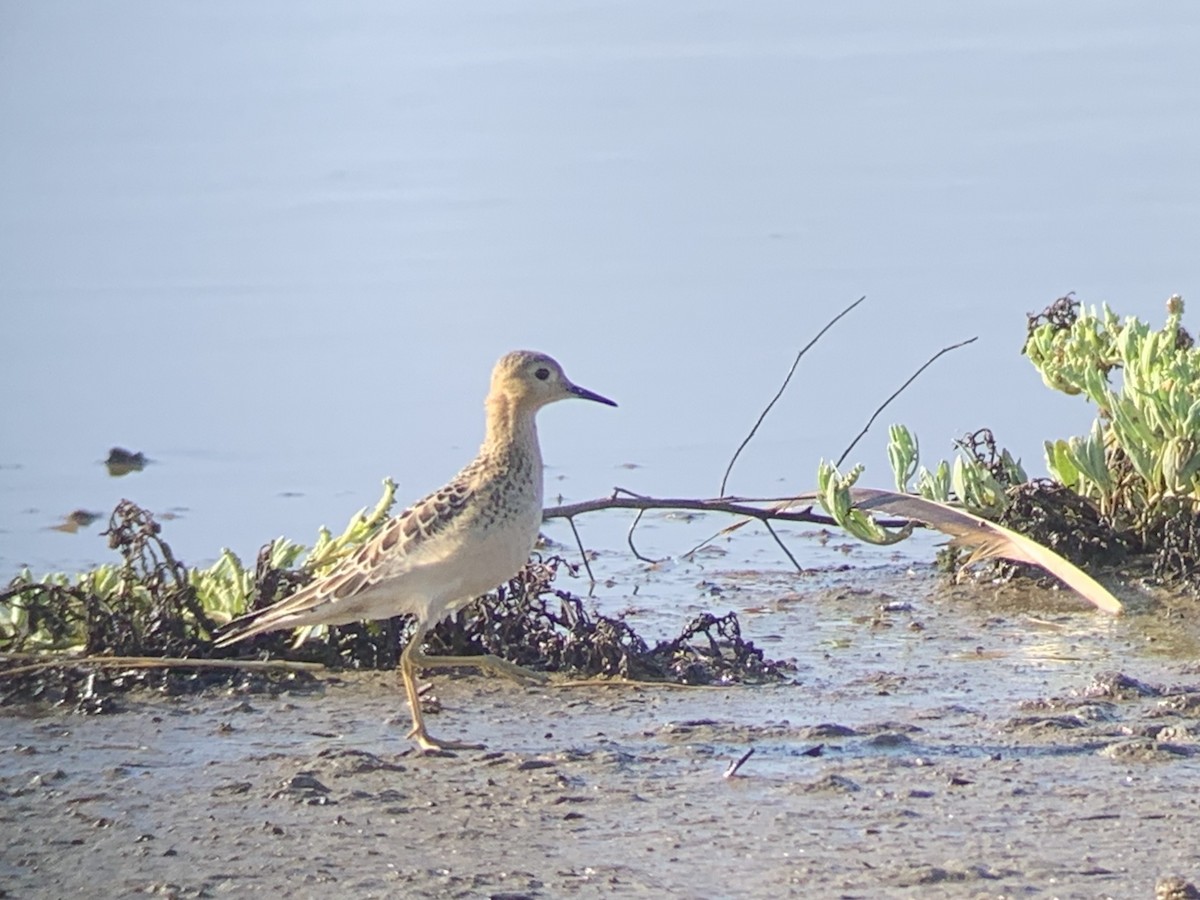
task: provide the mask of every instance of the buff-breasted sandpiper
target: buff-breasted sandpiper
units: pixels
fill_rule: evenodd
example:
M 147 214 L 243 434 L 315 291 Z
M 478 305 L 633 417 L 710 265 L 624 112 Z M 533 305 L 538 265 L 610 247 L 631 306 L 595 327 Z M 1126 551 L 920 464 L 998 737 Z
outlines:
M 478 455 L 447 484 L 388 521 L 378 534 L 324 577 L 278 603 L 235 620 L 216 643 L 221 647 L 270 630 L 320 625 L 335 625 L 407 614 L 415 617 L 415 629 L 400 658 L 400 668 L 414 727 L 409 734 L 422 749 L 476 749 L 481 745 L 438 740 L 428 734 L 423 720 L 415 676 L 420 667 L 472 666 L 519 679 L 532 673 L 494 656 L 426 656 L 422 650 L 424 635 L 435 623 L 516 575 L 532 552 L 543 516 L 543 466 L 535 419 L 538 410 L 551 402 L 576 397 L 616 406 L 615 402 L 571 383 L 556 360 L 540 352 L 516 351 L 504 355 L 495 366 L 486 403 L 486 435 Z

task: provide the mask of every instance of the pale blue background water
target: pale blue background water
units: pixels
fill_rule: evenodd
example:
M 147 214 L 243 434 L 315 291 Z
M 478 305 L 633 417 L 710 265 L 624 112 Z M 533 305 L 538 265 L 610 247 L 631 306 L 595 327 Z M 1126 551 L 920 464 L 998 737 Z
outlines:
M 581 500 L 620 485 L 657 494 L 713 495 L 728 458 L 804 343 L 841 307 L 865 293 L 869 300 L 806 357 L 794 385 L 734 473 L 730 490 L 747 493 L 810 489 L 818 457 L 838 455 L 878 403 L 940 346 L 977 334 L 980 342 L 941 361 L 896 403 L 855 455 L 869 464 L 866 484 L 891 485 L 883 454 L 888 421 L 913 425 L 930 452 L 949 453 L 951 438 L 986 424 L 1040 473 L 1042 438 L 1083 431 L 1092 413 L 1080 402 L 1049 394 L 1019 353 L 1026 315 L 1067 291 L 1161 323 L 1166 296 L 1181 291 L 1200 322 L 1200 7 L 1193 2 L 729 3 L 64 2 L 0 2 L 0 405 L 0 575 L 108 559 L 98 525 L 71 537 L 46 528 L 75 507 L 107 512 L 124 495 L 154 510 L 187 509 L 166 534 L 185 560 L 202 563 L 227 544 L 245 556 L 280 532 L 304 540 L 376 499 L 383 475 L 396 476 L 404 501 L 440 484 L 472 454 L 481 436 L 483 395 L 492 361 L 508 348 L 550 350 L 580 383 L 618 399 L 621 409 L 567 403 L 542 414 L 550 493 Z M 142 473 L 110 480 L 99 463 L 113 444 L 143 451 L 158 462 Z M 596 543 L 618 547 L 625 518 L 582 522 Z M 687 543 L 648 531 L 661 553 Z

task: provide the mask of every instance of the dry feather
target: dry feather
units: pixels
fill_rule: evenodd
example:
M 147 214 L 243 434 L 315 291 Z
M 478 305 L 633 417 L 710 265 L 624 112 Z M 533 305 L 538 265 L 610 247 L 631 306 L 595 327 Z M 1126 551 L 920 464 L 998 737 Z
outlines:
M 1099 609 L 1114 614 L 1122 612 L 1122 604 L 1115 596 L 1083 571 L 1046 547 L 1021 534 L 956 508 L 919 497 L 885 490 L 865 488 L 850 488 L 850 494 L 857 508 L 864 511 L 878 510 L 891 514 L 917 520 L 950 536 L 951 545 L 973 549 L 967 564 L 995 557 L 1036 565 L 1062 581 Z

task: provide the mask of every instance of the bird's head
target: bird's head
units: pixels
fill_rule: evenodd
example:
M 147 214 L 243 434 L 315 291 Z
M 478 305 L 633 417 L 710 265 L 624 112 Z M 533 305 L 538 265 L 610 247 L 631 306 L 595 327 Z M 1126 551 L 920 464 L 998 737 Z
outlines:
M 569 380 L 558 362 L 544 353 L 523 350 L 508 353 L 498 361 L 493 371 L 491 383 L 491 396 L 503 396 L 519 406 L 525 406 L 535 410 L 555 401 L 572 398 L 585 399 L 616 407 L 616 402 L 576 385 Z

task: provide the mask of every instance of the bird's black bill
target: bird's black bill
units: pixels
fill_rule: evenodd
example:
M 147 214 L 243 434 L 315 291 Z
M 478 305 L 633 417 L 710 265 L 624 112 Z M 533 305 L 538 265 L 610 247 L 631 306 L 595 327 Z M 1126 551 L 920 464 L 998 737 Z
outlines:
M 614 407 L 618 404 L 605 397 L 584 388 L 571 384 L 568 389 L 571 394 L 577 397 L 597 402 Z

